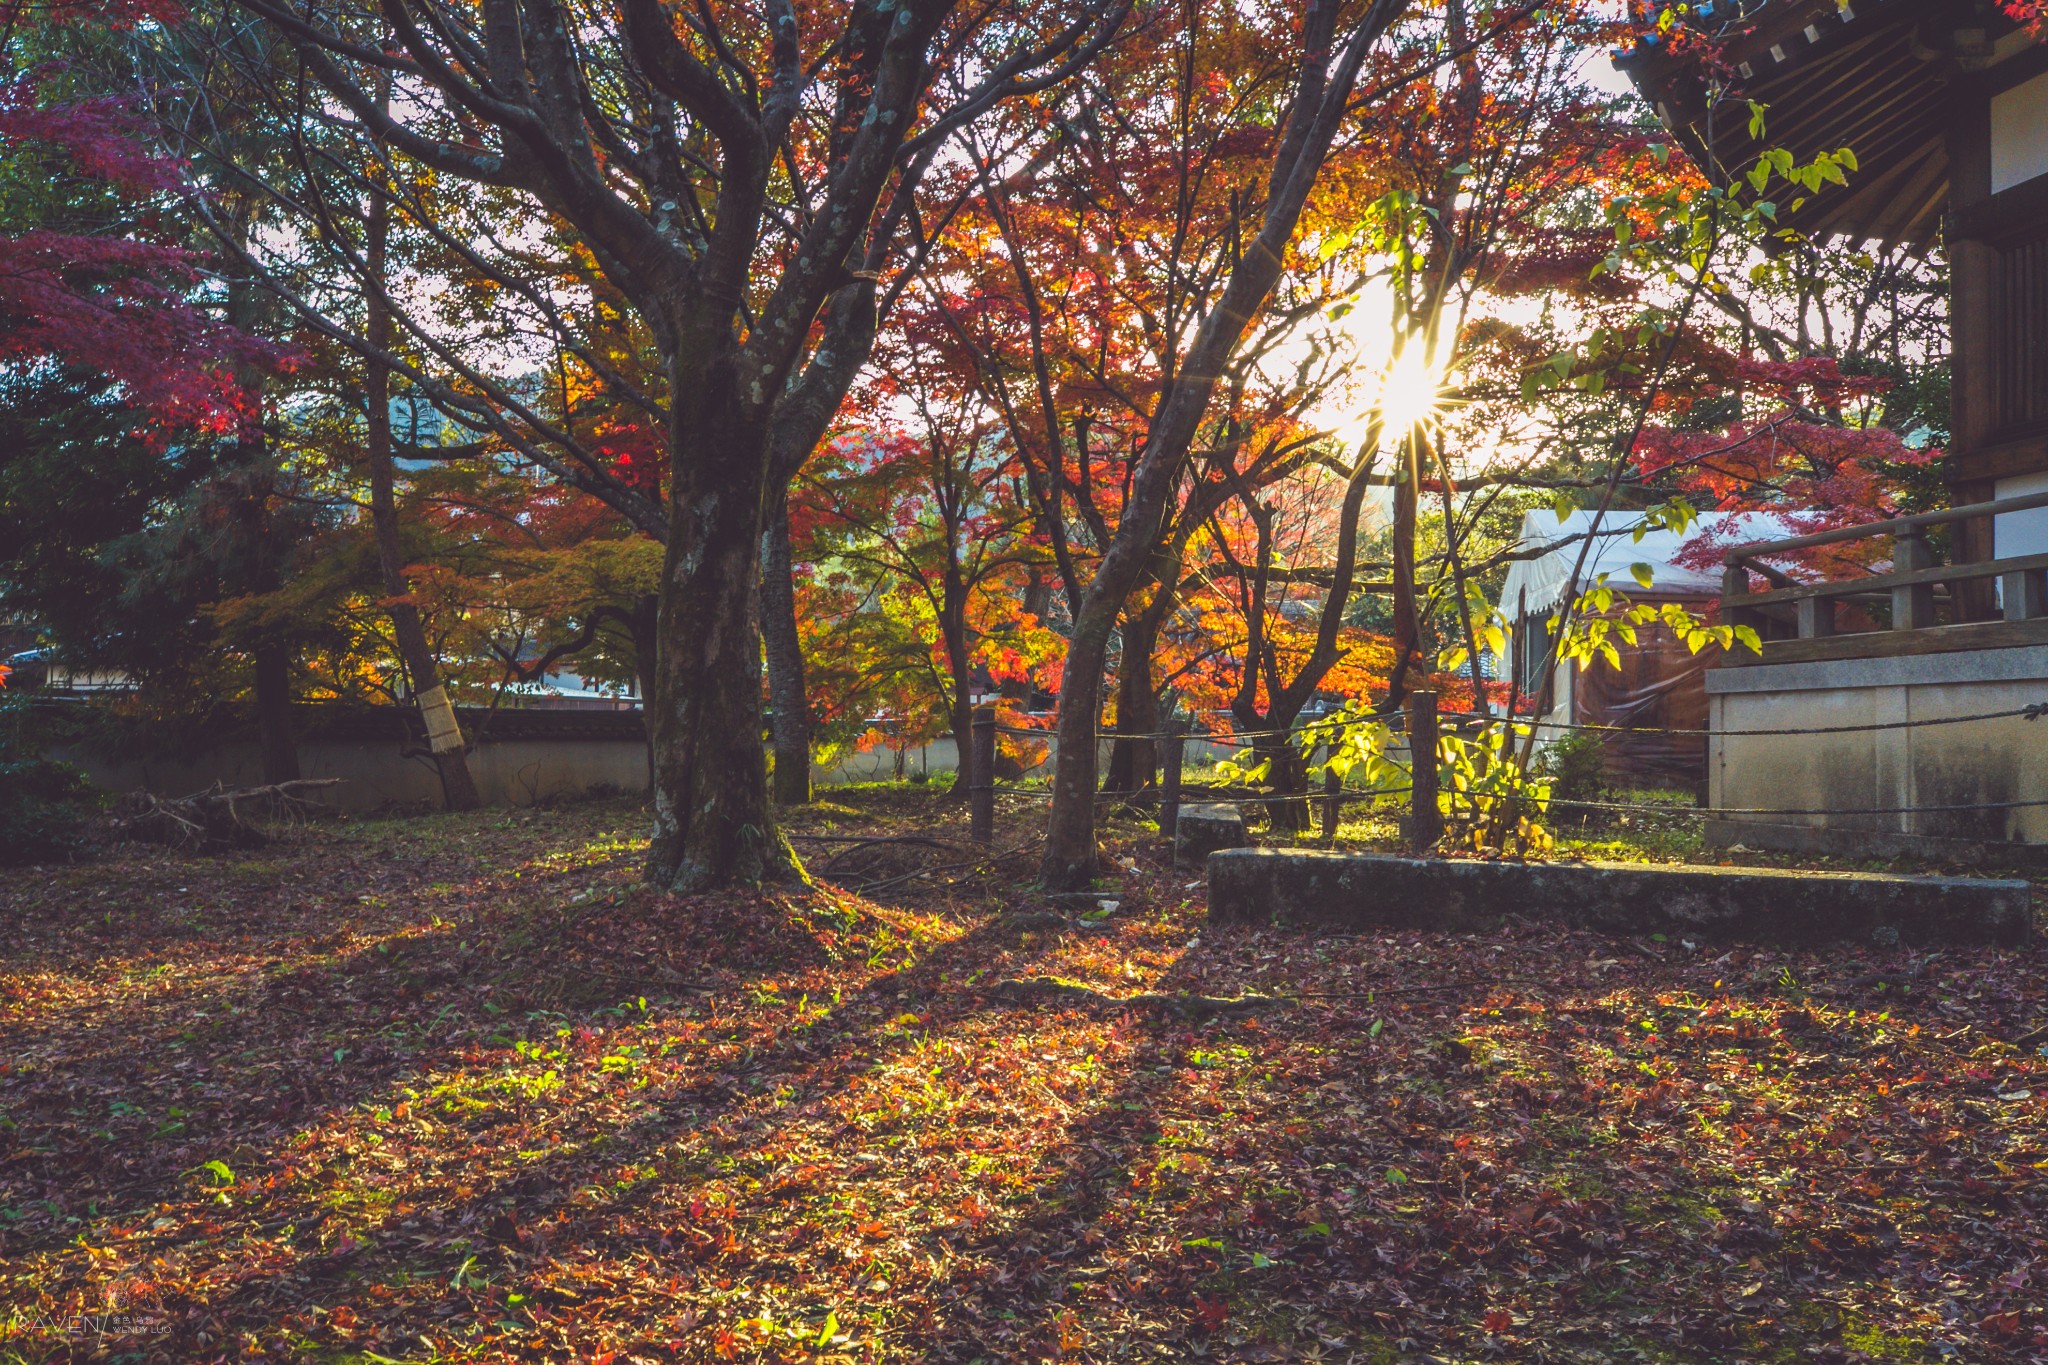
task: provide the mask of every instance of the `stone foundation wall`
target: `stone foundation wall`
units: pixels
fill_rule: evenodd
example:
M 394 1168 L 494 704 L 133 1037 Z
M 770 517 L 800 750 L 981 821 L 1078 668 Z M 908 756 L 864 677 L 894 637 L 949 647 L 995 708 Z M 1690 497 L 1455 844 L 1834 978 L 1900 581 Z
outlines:
M 1967 806 L 2048 799 L 2048 720 L 2006 719 L 1924 727 L 1814 734 L 1797 731 L 1911 721 L 2013 709 L 2048 700 L 2048 646 L 1876 658 L 1718 667 L 1707 674 L 1711 729 L 1784 731 L 1760 736 L 1718 734 L 1709 742 L 1709 803 L 1718 809 L 1829 810 L 1828 814 L 1727 815 L 1708 823 L 1710 842 L 1856 855 L 2030 856 L 2035 846 L 2048 846 L 2048 806 L 1862 814 L 1845 813 L 1872 808 Z

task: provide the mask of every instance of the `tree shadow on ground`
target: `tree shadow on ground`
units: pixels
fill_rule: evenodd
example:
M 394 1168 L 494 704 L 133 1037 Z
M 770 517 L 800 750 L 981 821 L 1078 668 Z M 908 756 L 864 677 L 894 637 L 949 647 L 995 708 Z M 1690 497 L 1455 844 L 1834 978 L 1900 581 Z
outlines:
M 689 1154 L 677 1154 L 676 1143 L 732 1124 L 718 1141 L 739 1152 L 770 1141 L 785 1119 L 817 1115 L 807 1103 L 916 1045 L 916 1032 L 887 1022 L 910 1006 L 924 1007 L 986 967 L 998 942 L 1015 946 L 1015 924 L 997 916 L 938 948 L 907 971 L 877 973 L 879 987 L 817 1017 L 782 1018 L 753 1036 L 731 1039 L 713 1064 L 679 1067 L 680 1077 L 643 1091 L 629 1114 L 608 1103 L 558 1111 L 544 1133 L 496 1132 L 496 1120 L 451 1118 L 442 1133 L 475 1145 L 503 1139 L 516 1147 L 541 1147 L 514 1172 L 462 1170 L 460 1142 L 401 1197 L 379 1204 L 338 1200 L 333 1186 L 302 1180 L 299 1168 L 335 1158 L 309 1152 L 301 1136 L 320 1125 L 362 1128 L 363 1112 L 402 1113 L 420 1066 L 400 1064 L 369 1072 L 293 1124 L 250 1129 L 240 1111 L 214 1112 L 216 1145 L 232 1139 L 238 1182 L 229 1197 L 251 1206 L 245 1218 L 220 1214 L 198 1233 L 143 1241 L 190 1256 L 186 1288 L 163 1293 L 156 1304 L 168 1331 L 150 1350 L 200 1351 L 223 1332 L 265 1335 L 310 1325 L 278 1307 L 279 1290 L 296 1282 L 331 1317 L 335 1309 L 369 1317 L 383 1283 L 429 1275 L 476 1283 L 507 1275 L 542 1279 L 566 1256 L 651 1254 L 687 1270 L 703 1252 L 728 1253 L 731 1239 L 717 1236 L 718 1218 L 677 1219 L 697 1186 Z M 200 1197 L 182 1152 L 157 1170 L 153 1184 L 124 1191 L 131 1198 Z M 150 1053 L 148 1043 L 119 1048 L 124 1023 L 114 1019 L 83 1052 L 96 1068 L 123 1067 Z M 337 981 L 383 969 L 382 955 L 371 949 L 331 964 Z M 557 1014 L 572 1035 L 618 1022 L 589 1009 Z M 312 996 L 296 1017 L 309 1026 L 333 1009 L 334 996 Z M 219 1004 L 218 997 L 197 992 L 177 1003 L 180 1013 Z M 668 1205 L 660 1220 L 625 1228 L 659 1202 Z M 325 1037 L 297 1046 L 293 1057 L 316 1055 Z M 754 1116 L 768 1095 L 784 1118 Z M 566 1303 L 558 1291 L 534 1296 L 541 1307 Z M 667 1163 L 670 1174 L 641 1177 L 649 1163 Z M 854 993 L 872 983 L 864 973 L 844 983 Z M 89 1275 L 75 1287 L 83 1294 L 106 1277 Z M 741 997 L 751 988 L 736 980 L 723 993 Z M 281 1065 L 275 1057 L 254 1064 L 260 1071 Z
M 2035 1127 L 1983 1124 L 1959 1136 L 1913 1106 L 1940 1075 L 1879 1093 L 1876 1072 L 1904 1081 L 1933 1054 L 1898 1052 L 1898 1029 L 1945 1015 L 1935 1000 L 1883 1001 L 1889 1023 L 1826 1008 L 1793 988 L 1843 966 L 1815 953 L 1716 958 L 1515 924 L 1494 935 L 1363 935 L 1342 939 L 1199 927 L 1156 867 L 1111 922 L 1088 928 L 990 893 L 956 937 L 879 949 L 888 906 L 837 927 L 822 896 L 802 921 L 816 959 L 775 962 L 772 935 L 698 992 L 636 1014 L 615 983 L 571 980 L 590 959 L 562 930 L 629 954 L 690 907 L 630 896 L 569 916 L 551 882 L 491 923 L 518 929 L 518 990 L 565 1004 L 518 1019 L 463 997 L 459 1048 L 420 1051 L 268 1128 L 256 1108 L 206 1111 L 222 1135 L 244 1139 L 226 1190 L 163 1161 L 150 1190 L 174 1226 L 87 1222 L 105 1256 L 55 1249 L 16 1260 L 77 1312 L 146 1277 L 162 1329 L 133 1349 L 166 1360 L 248 1349 L 292 1359 L 339 1351 L 559 1359 L 592 1353 L 792 1359 L 842 1350 L 948 1361 L 1105 1357 L 1135 1351 L 1230 1359 L 1507 1355 L 1560 1360 L 1758 1358 L 1867 1340 L 1886 1295 L 1930 1314 L 1967 1258 L 1980 1314 L 2010 1312 L 1996 1285 L 2027 1270 L 2027 1240 L 2010 1229 L 2040 1202 L 1995 1169 Z M 334 1014 L 363 1016 L 344 1037 L 375 1040 L 377 1011 L 426 1022 L 447 1004 L 378 987 L 365 1011 L 317 980 L 283 1019 L 289 1042 L 235 1031 L 263 1013 L 251 992 L 201 988 L 88 1028 L 89 1074 L 191 1075 L 157 1052 L 165 1021 L 219 1009 L 204 1046 L 277 1083 L 319 1059 Z M 1287 990 L 1301 998 L 1250 1018 L 1198 1018 L 1101 999 L 1015 1000 L 990 984 L 1040 971 L 1086 978 L 1105 992 Z M 71 1073 L 36 1078 L 42 1139 L 80 1131 L 60 1108 Z M 373 946 L 355 945 L 321 972 L 404 980 Z M 476 920 L 426 927 L 422 960 L 475 931 Z M 2012 1359 L 2030 1324 L 2022 1317 L 1973 1359 Z M 37 1154 L 46 1184 L 85 1169 L 75 1152 Z M 19 1036 L 69 1032 L 52 1018 Z

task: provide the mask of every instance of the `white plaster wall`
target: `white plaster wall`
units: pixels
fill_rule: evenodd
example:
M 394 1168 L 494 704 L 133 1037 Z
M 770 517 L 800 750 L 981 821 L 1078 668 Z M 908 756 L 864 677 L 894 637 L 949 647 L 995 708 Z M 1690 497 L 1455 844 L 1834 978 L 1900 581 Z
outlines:
M 487 805 L 526 806 L 543 799 L 579 796 L 599 788 L 635 794 L 647 785 L 646 745 L 640 741 L 608 740 L 518 740 L 485 742 L 470 754 L 471 772 Z M 298 747 L 302 778 L 341 778 L 341 784 L 317 796 L 324 804 L 355 812 L 414 802 L 440 803 L 441 793 L 437 772 L 424 760 L 402 757 L 395 742 L 303 740 Z M 166 795 L 186 795 L 222 782 L 229 786 L 259 786 L 263 780 L 260 750 L 251 743 L 221 745 L 185 761 L 111 759 L 88 749 L 53 748 L 48 756 L 74 764 L 104 791 L 123 792 L 144 789 Z
M 542 799 L 576 797 L 597 788 L 638 794 L 649 784 L 645 742 L 622 739 L 487 740 L 470 753 L 471 770 L 486 805 L 524 807 Z M 340 778 L 342 783 L 317 797 L 324 803 L 353 813 L 412 803 L 440 804 L 442 797 L 437 773 L 425 759 L 406 758 L 395 742 L 308 739 L 297 746 L 304 779 Z M 253 742 L 218 745 L 184 760 L 112 758 L 89 748 L 56 745 L 47 756 L 76 766 L 102 790 L 118 793 L 140 790 L 179 796 L 203 790 L 218 781 L 232 787 L 263 784 L 261 751 Z M 813 768 L 813 782 L 821 786 L 895 780 L 894 751 L 884 747 L 864 752 L 850 751 Z M 906 753 L 906 775 L 922 772 L 949 780 L 959 767 L 954 741 L 945 737 Z M 1239 748 L 1190 739 L 1183 762 L 1191 771 L 1240 754 Z M 1048 760 L 1026 774 L 1026 780 L 1050 779 L 1052 743 L 1047 740 Z M 1106 767 L 1112 746 L 1105 741 L 1097 762 Z
M 1994 194 L 2048 173 L 2048 73 L 2043 73 L 1991 97 L 1991 188 Z
M 826 786 L 895 780 L 895 751 L 885 745 L 866 751 L 849 750 L 835 756 L 830 763 L 812 765 L 813 784 Z M 959 769 L 957 746 L 950 737 L 941 737 L 926 745 L 907 749 L 904 766 L 906 777 L 922 772 L 949 778 Z M 1239 748 L 1189 738 L 1184 751 L 1184 765 L 1189 770 L 1204 768 L 1241 753 Z M 1047 759 L 1027 773 L 1023 780 L 1050 780 L 1057 744 L 1049 735 L 1043 742 Z M 1112 746 L 1106 740 L 1099 756 L 1099 763 L 1106 767 Z
M 2007 558 L 2048 552 L 2048 506 L 1997 515 L 1993 518 L 1995 558 Z M 2048 491 L 2048 470 L 1998 480 L 1995 486 L 1996 497 L 2000 499 L 2015 498 Z

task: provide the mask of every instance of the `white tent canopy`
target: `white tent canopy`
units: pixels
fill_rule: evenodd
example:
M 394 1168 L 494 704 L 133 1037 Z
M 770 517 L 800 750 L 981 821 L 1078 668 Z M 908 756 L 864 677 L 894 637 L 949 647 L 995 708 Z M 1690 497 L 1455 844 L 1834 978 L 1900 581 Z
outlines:
M 1511 619 L 1520 614 L 1549 614 L 1562 596 L 1583 551 L 1586 557 L 1578 582 L 1579 592 L 1593 586 L 1604 572 L 1612 585 L 1622 590 L 1675 595 L 1719 595 L 1721 584 L 1719 568 L 1695 569 L 1675 563 L 1682 549 L 1705 533 L 1724 545 L 1781 538 L 1795 534 L 1779 517 L 1766 513 L 1702 513 L 1683 535 L 1654 526 L 1638 542 L 1634 533 L 1646 524 L 1641 512 L 1608 510 L 1594 530 L 1596 512 L 1589 509 L 1573 511 L 1561 519 L 1550 509 L 1526 511 L 1517 549 L 1524 551 L 1547 548 L 1547 552 L 1512 562 L 1502 591 L 1501 608 Z M 1647 565 L 1652 578 L 1645 589 L 1631 571 L 1634 565 Z M 1590 532 L 1593 542 L 1589 551 L 1585 546 Z

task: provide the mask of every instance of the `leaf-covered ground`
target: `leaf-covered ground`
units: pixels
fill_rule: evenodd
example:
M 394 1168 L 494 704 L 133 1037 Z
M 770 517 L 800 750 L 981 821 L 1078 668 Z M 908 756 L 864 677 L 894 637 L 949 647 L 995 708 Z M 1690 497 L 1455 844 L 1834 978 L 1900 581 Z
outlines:
M 930 796 L 870 792 L 804 814 L 804 853 L 839 881 L 813 897 L 676 899 L 633 887 L 644 815 L 627 804 L 315 826 L 255 855 L 215 861 L 140 850 L 14 877 L 0 899 L 0 1359 L 637 1360 L 2048 1361 L 2048 957 L 2037 950 L 1789 954 L 1740 945 L 1609 940 L 1520 923 L 1495 936 L 1326 938 L 1206 928 L 1200 890 L 1133 827 L 1097 909 L 1051 908 L 1030 893 L 1028 855 L 977 871 L 959 809 Z M 1160 998 L 1287 995 L 1258 1011 L 1203 1016 Z M 995 847 L 1026 847 L 1037 808 L 1018 807 Z

